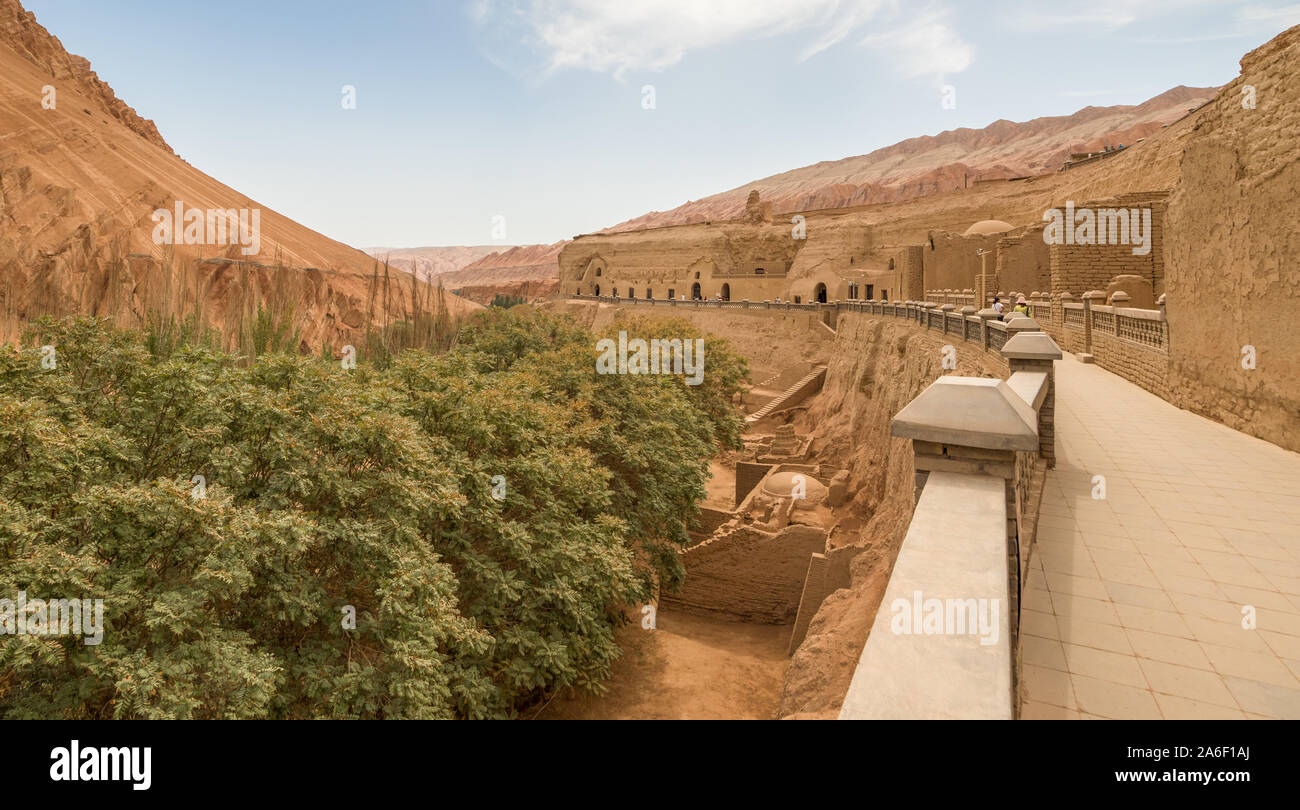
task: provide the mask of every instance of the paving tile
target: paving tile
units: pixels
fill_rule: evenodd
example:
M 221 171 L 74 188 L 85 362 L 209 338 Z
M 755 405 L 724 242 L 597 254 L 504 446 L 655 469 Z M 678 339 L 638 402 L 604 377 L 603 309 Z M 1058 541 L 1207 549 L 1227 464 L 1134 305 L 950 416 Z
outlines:
M 1127 655 L 1131 655 L 1133 651 L 1124 629 L 1120 625 L 1090 621 L 1077 616 L 1061 616 L 1057 618 L 1058 638 L 1065 643 L 1091 647 Z
M 1246 714 L 1239 709 L 1202 702 L 1167 694 L 1155 693 L 1154 696 L 1165 719 L 1174 720 L 1221 719 L 1246 719 Z
M 1221 675 L 1238 677 L 1248 680 L 1257 681 L 1295 690 L 1300 690 L 1300 683 L 1281 660 L 1269 649 L 1265 652 L 1252 652 L 1233 647 L 1227 647 L 1203 643 L 1201 646 L 1215 668 Z
M 1288 689 L 1274 685 L 1231 676 L 1223 678 L 1225 684 L 1241 708 L 1247 712 L 1261 715 L 1274 719 L 1300 720 L 1300 691 Z
M 1025 700 L 1021 704 L 1019 719 L 1024 720 L 1072 720 L 1083 719 L 1078 711 L 1035 701 Z
M 1124 685 L 1072 673 L 1070 677 L 1080 711 L 1110 719 L 1163 719 L 1153 694 L 1148 690 Z
M 1172 695 L 1231 708 L 1239 708 L 1231 693 L 1225 685 L 1223 678 L 1215 672 L 1145 659 L 1139 659 L 1141 671 L 1145 676 L 1153 692 Z
M 1019 639 L 1021 647 L 1021 657 L 1024 665 L 1032 665 L 1065 671 L 1067 667 L 1061 642 L 1029 635 L 1021 635 Z
M 1077 706 L 1069 675 L 1063 671 L 1025 664 L 1021 672 L 1021 686 L 1025 699 L 1074 710 Z
M 1059 639 L 1059 634 L 1057 628 L 1057 619 L 1052 613 L 1026 609 L 1022 609 L 1020 619 L 1020 633 L 1048 639 Z
M 1156 610 L 1129 605 L 1117 604 L 1114 609 L 1124 627 L 1194 640 L 1195 636 L 1181 615 L 1175 612 Z
M 1125 630 L 1130 644 L 1137 657 L 1199 669 L 1215 670 L 1200 643 L 1191 639 L 1134 629 Z
M 1064 653 L 1069 672 L 1099 679 L 1146 689 L 1147 683 L 1138 664 L 1138 660 L 1133 656 L 1068 643 L 1063 645 Z

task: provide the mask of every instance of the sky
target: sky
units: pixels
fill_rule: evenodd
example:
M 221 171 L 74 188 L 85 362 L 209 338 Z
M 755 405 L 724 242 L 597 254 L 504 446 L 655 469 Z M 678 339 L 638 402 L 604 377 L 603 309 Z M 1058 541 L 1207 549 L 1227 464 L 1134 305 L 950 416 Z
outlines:
M 1137 104 L 1174 86 L 1218 86 L 1238 76 L 1240 56 L 1300 21 L 1300 2 L 1196 0 L 1091 0 L 1082 3 L 946 0 L 513 0 L 378 0 L 362 4 L 332 0 L 120 0 L 22 0 L 69 51 L 80 55 L 192 165 L 272 209 L 354 247 L 552 243 L 808 164 L 866 153 L 912 136 L 1074 112 L 1088 105 Z M 944 108 L 944 88 L 956 103 Z

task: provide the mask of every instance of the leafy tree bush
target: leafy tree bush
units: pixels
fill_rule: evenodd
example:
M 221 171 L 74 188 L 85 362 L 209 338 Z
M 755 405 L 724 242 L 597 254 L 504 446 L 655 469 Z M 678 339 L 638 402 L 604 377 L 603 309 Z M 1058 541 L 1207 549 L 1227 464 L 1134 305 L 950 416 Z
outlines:
M 56 347 L 57 366 L 43 369 L 37 350 L 0 347 L 0 597 L 104 599 L 104 641 L 88 647 L 80 636 L 0 635 L 0 718 L 407 717 L 462 718 L 510 717 L 560 686 L 598 690 L 618 652 L 613 636 L 626 605 L 646 599 L 657 580 L 672 585 L 682 576 L 676 550 L 704 492 L 709 457 L 739 438 L 738 420 L 729 403 L 745 373 L 743 363 L 716 341 L 707 344 L 706 385 L 688 387 L 678 378 L 594 374 L 595 336 L 566 320 L 522 309 L 489 311 L 467 326 L 455 351 L 440 356 L 414 349 L 349 371 L 323 359 L 273 352 L 248 361 L 218 352 L 216 340 L 120 331 L 92 318 L 41 322 L 31 338 Z M 688 325 L 638 322 L 637 329 L 689 329 Z M 343 627 L 347 608 L 355 610 L 355 629 Z

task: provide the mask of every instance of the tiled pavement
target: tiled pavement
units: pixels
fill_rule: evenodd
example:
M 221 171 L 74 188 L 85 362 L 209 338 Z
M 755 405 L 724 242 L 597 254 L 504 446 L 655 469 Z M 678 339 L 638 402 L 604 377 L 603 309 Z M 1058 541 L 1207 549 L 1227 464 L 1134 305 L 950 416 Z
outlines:
M 1027 574 L 1021 629 L 1022 718 L 1300 718 L 1300 455 L 1179 409 L 1112 374 L 1067 355 L 1057 365 L 1056 419 L 1058 467 L 1047 475 L 1035 550 Z M 1097 475 L 1104 476 L 1105 498 L 1093 498 Z M 1248 606 L 1256 619 L 1253 630 L 1243 626 Z

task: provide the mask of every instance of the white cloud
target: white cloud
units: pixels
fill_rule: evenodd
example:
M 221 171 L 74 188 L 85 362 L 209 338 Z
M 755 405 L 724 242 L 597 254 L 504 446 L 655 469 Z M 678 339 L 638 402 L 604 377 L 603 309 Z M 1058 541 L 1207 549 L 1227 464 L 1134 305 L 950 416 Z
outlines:
M 1020 28 L 1032 30 L 1066 26 L 1113 30 L 1174 12 L 1186 12 L 1234 3 L 1239 0 L 1091 0 L 1090 2 L 1067 6 L 1049 6 L 1053 11 L 1045 11 L 1041 3 L 1020 2 L 1008 16 Z
M 974 48 L 960 37 L 947 22 L 947 12 L 932 9 L 916 17 L 895 30 L 867 37 L 863 43 L 883 51 L 890 63 L 895 65 L 904 76 L 911 78 L 931 76 L 941 83 L 945 76 L 963 71 L 971 65 L 974 59 Z
M 973 57 L 973 50 L 943 20 L 943 12 L 926 9 L 918 15 L 902 0 L 473 0 L 468 15 L 480 26 L 498 33 L 503 29 L 519 29 L 514 39 L 541 54 L 548 70 L 576 68 L 622 76 L 637 70 L 661 71 L 679 63 L 686 54 L 731 43 L 796 33 L 809 33 L 811 41 L 790 58 L 805 60 L 838 44 L 873 21 L 899 26 L 891 34 L 866 37 L 865 44 L 890 54 L 905 74 L 912 77 L 964 70 Z M 902 40 L 925 55 L 903 54 Z

